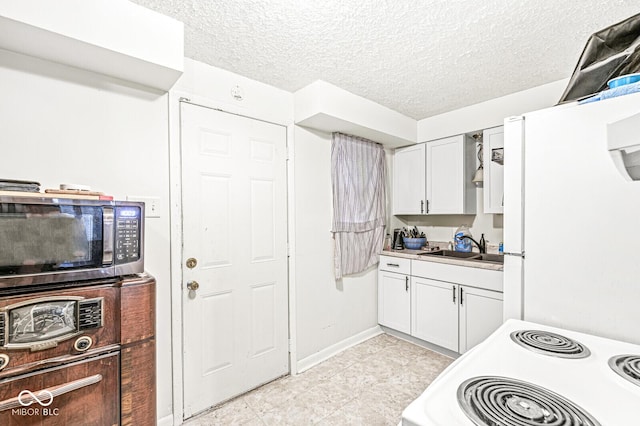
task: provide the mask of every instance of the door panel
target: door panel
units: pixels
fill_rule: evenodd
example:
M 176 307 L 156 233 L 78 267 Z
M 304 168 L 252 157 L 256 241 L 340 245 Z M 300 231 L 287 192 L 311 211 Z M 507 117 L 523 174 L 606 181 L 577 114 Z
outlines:
M 411 328 L 413 336 L 457 352 L 458 348 L 458 310 L 457 299 L 458 285 L 419 277 L 411 277 L 411 285 L 412 293 L 411 302 L 412 306 L 411 313 Z
M 425 144 L 421 143 L 409 147 L 398 149 L 394 152 L 393 185 L 393 214 L 425 214 Z
M 436 214 L 459 213 L 464 212 L 464 161 L 464 137 L 454 137 L 426 143 L 426 156 L 427 160 L 426 177 L 426 192 L 429 203 L 428 213 Z
M 410 292 L 408 275 L 384 271 L 378 271 L 378 321 L 380 324 L 407 334 L 411 333 L 410 300 Z
M 465 352 L 484 340 L 502 324 L 503 316 L 503 293 L 462 286 L 460 293 L 460 354 Z
M 4 426 L 19 426 L 42 425 L 55 426 L 78 425 L 120 425 L 120 411 L 119 352 L 116 352 L 32 373 L 0 380 L 0 404 L 3 408 L 0 412 L 0 424 Z M 16 400 L 23 390 L 27 390 L 40 397 L 42 405 L 35 401 L 25 407 Z M 56 395 L 47 401 L 47 395 Z
M 288 317 L 286 171 L 286 127 L 280 126 L 206 108 L 183 103 L 181 107 L 183 223 L 183 261 L 192 257 L 197 259 L 197 264 L 192 270 L 183 265 L 184 359 L 184 408 L 187 417 L 288 373 Z M 187 283 L 195 281 L 199 287 L 196 291 L 186 289 Z

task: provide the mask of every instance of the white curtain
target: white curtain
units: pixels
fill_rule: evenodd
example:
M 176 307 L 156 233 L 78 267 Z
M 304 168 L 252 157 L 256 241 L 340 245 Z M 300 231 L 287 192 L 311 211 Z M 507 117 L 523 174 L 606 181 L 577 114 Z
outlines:
M 385 152 L 381 145 L 366 139 L 334 132 L 332 140 L 332 157 L 333 217 L 333 233 L 335 244 L 335 277 L 339 280 L 342 276 L 358 273 L 377 263 L 382 246 L 385 233 Z

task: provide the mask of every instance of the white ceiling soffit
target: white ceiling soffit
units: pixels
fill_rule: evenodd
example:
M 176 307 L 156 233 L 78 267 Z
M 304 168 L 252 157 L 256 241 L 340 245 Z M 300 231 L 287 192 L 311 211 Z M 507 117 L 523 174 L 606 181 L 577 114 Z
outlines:
M 344 0 L 313 1 L 295 0 L 134 0 L 134 2 L 183 21 L 185 25 L 185 56 L 293 92 L 319 79 L 330 83 L 416 119 L 420 119 L 571 76 L 589 34 L 640 12 L 640 1 L 610 0 L 539 0 L 535 1 L 457 0 L 444 1 Z

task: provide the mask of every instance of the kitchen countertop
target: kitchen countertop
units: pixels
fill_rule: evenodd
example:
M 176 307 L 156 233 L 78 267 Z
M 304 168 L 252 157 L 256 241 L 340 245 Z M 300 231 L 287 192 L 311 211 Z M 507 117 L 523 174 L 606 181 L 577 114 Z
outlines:
M 461 259 L 457 258 L 420 255 L 420 253 L 425 253 L 425 250 L 418 250 L 404 249 L 402 250 L 383 250 L 381 255 L 397 257 L 423 261 L 434 262 L 481 269 L 486 269 L 490 270 L 503 271 L 503 264 L 494 263 Z

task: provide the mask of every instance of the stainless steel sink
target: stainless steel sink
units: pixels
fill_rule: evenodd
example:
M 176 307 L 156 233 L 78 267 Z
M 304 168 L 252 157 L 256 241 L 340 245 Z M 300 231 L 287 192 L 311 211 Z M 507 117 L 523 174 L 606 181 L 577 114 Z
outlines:
M 437 251 L 420 253 L 420 255 L 433 256 L 445 257 L 460 258 L 472 258 L 479 255 L 479 253 L 467 252 L 461 252 L 449 250 L 439 250 Z
M 480 253 L 470 252 L 460 252 L 449 250 L 439 250 L 437 251 L 420 253 L 419 255 L 424 256 L 429 256 L 445 258 L 454 258 L 474 261 L 495 263 L 504 264 L 504 256 L 497 254 Z
M 479 254 L 479 258 L 476 260 L 479 260 L 503 264 L 504 262 L 504 256 L 499 254 L 498 254 L 482 253 L 484 254 Z

